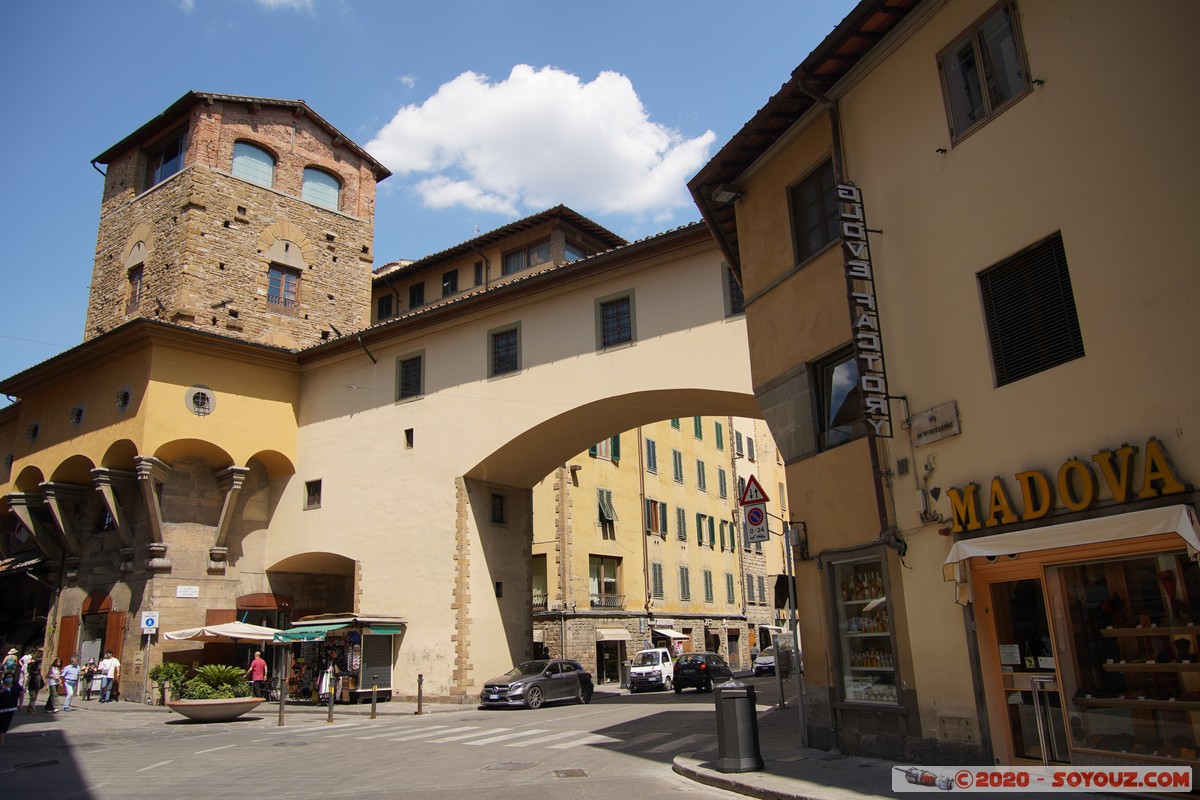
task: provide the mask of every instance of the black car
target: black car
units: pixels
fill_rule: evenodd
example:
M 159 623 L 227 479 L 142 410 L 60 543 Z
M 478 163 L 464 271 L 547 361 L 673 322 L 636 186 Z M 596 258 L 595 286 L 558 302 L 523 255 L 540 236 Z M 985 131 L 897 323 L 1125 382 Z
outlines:
M 486 707 L 499 706 L 524 706 L 534 709 L 541 707 L 544 703 L 566 699 L 586 704 L 591 701 L 594 690 L 592 676 L 576 661 L 561 659 L 543 659 L 522 662 L 504 675 L 487 681 L 484 686 L 480 696 L 481 705 Z
M 732 679 L 733 675 L 731 668 L 720 655 L 710 652 L 688 653 L 681 656 L 675 664 L 674 677 L 674 691 L 678 694 L 684 688 L 693 687 L 700 691 L 711 691 L 714 684 Z

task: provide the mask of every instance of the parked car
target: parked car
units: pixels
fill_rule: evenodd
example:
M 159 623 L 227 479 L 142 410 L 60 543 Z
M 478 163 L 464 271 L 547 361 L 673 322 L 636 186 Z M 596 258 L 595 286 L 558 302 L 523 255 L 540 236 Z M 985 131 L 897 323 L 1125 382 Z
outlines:
M 592 676 L 576 661 L 561 659 L 543 659 L 523 662 L 502 676 L 486 681 L 480 696 L 481 705 L 485 707 L 506 706 L 525 706 L 532 709 L 540 708 L 544 703 L 562 700 L 572 700 L 585 704 L 591 701 L 594 690 Z
M 674 673 L 674 664 L 670 651 L 664 648 L 653 648 L 638 652 L 631 662 L 630 677 L 630 694 L 635 693 L 643 689 L 661 689 L 668 690 L 672 688 Z
M 731 668 L 720 655 L 710 652 L 700 652 L 681 655 L 675 665 L 674 678 L 674 691 L 678 694 L 685 688 L 693 687 L 700 691 L 711 691 L 714 683 L 719 683 L 734 677 Z
M 767 647 L 760 652 L 753 662 L 753 668 L 755 676 L 759 676 L 767 674 L 775 674 L 776 669 L 775 664 L 775 652 L 773 647 Z

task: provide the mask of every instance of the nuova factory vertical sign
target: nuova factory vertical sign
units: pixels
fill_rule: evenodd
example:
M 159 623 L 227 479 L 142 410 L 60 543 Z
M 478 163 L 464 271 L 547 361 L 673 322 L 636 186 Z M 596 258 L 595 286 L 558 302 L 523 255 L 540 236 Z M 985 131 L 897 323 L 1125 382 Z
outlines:
M 840 183 L 837 187 L 844 252 L 846 276 L 852 307 L 855 357 L 858 371 L 864 418 L 877 436 L 892 438 L 892 427 L 879 317 L 861 192 L 858 187 Z

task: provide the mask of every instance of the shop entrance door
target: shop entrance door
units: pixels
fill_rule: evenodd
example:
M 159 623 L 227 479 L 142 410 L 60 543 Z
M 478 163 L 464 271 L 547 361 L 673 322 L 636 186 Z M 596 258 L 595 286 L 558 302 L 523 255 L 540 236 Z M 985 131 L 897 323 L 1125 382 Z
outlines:
M 1037 574 L 989 582 L 980 624 L 991 629 L 981 632 L 981 644 L 990 647 L 991 653 L 981 652 L 981 660 L 986 661 L 985 674 L 990 673 L 988 692 L 993 732 L 998 734 L 997 749 L 998 755 L 1006 744 L 1013 762 L 1069 763 L 1070 759 L 1057 664 L 1047 611 L 1046 594 L 1039 570 Z

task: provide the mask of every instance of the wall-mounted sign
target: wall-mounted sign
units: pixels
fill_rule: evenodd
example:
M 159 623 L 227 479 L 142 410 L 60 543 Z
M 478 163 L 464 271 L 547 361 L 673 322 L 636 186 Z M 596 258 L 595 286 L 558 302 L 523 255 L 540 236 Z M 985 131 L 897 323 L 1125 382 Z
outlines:
M 158 625 L 158 616 L 157 612 L 151 611 L 141 611 L 141 633 L 153 633 L 157 631 Z
M 199 598 L 200 594 L 200 586 L 188 586 L 180 585 L 176 587 L 176 598 Z
M 840 183 L 837 188 L 840 212 L 845 269 L 853 310 L 854 350 L 858 371 L 864 418 L 877 436 L 892 437 L 892 429 L 880 325 L 861 192 L 857 187 Z
M 980 484 L 969 483 L 962 487 L 951 487 L 947 492 L 952 508 L 952 532 L 972 531 L 1042 518 L 1058 503 L 1070 511 L 1084 511 L 1097 503 L 1102 487 L 1107 488 L 1113 501 L 1119 503 L 1182 493 L 1192 490 L 1175 473 L 1159 440 L 1150 438 L 1145 445 L 1140 481 L 1135 480 L 1135 464 L 1138 448 L 1126 444 L 1112 450 L 1102 450 L 1090 456 L 1090 462 L 1079 458 L 1070 458 L 1063 462 L 1053 480 L 1041 470 L 1029 470 L 1017 473 L 1013 477 L 1019 488 L 1021 505 L 1015 507 L 1003 477 L 993 477 L 989 489 L 986 507 L 981 515 Z
M 952 401 L 927 410 L 913 414 L 910 420 L 910 432 L 915 446 L 924 445 L 961 433 L 957 405 L 956 401 Z

